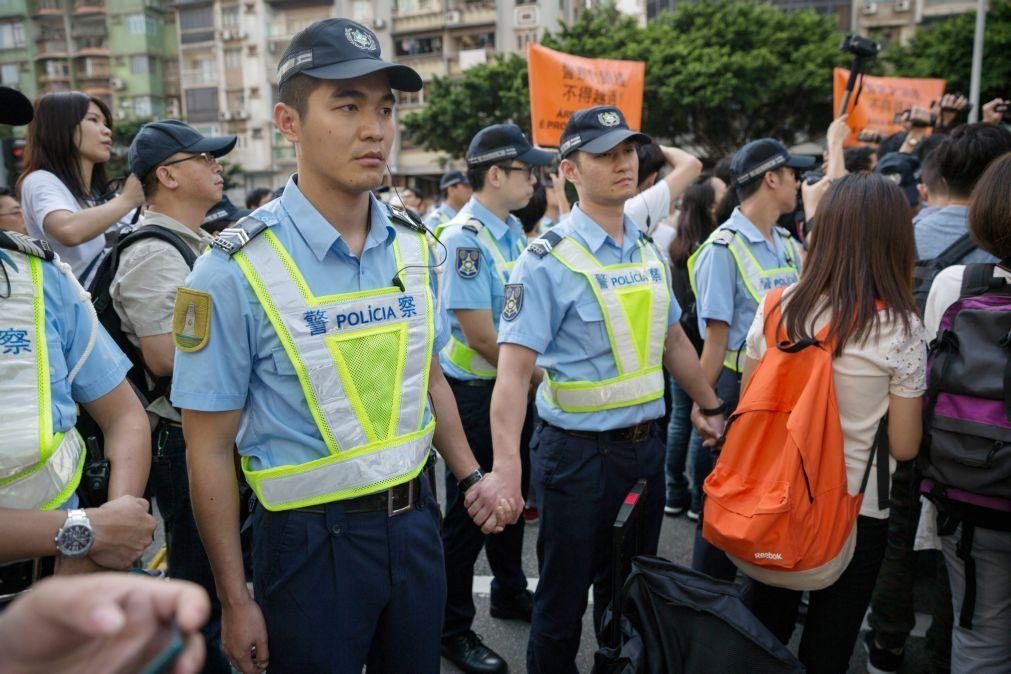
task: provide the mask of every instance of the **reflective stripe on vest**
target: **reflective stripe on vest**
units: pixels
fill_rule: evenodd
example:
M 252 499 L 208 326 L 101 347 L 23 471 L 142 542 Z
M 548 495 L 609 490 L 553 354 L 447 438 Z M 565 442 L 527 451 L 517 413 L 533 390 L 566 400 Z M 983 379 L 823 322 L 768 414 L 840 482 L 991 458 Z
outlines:
M 727 233 L 737 231 L 724 227 L 716 230 L 692 255 L 688 261 L 689 280 L 693 292 L 697 297 L 695 271 L 695 265 L 698 256 L 704 248 L 713 244 L 718 237 L 728 241 L 726 245 L 734 260 L 746 289 L 757 307 L 766 293 L 775 288 L 791 285 L 798 280 L 801 262 L 790 236 L 781 236 L 786 254 L 787 266 L 768 269 L 764 269 L 744 243 L 740 241 L 738 236 L 728 236 Z M 736 348 L 728 348 L 723 361 L 724 366 L 739 374 L 742 370 L 744 346 L 740 345 Z
M 545 388 L 549 401 L 565 412 L 592 412 L 631 406 L 662 398 L 664 389 L 662 359 L 667 329 L 671 293 L 665 266 L 653 248 L 638 241 L 641 262 L 605 266 L 600 264 L 587 249 L 568 236 L 552 248 L 551 253 L 563 264 L 586 279 L 601 309 L 618 372 L 618 377 L 600 381 L 556 381 L 545 371 Z
M 428 279 L 428 248 L 424 236 L 394 222 L 396 233 L 393 248 L 405 292 L 394 287 L 314 297 L 287 251 L 269 229 L 234 255 L 276 332 L 296 372 L 307 404 L 330 455 L 300 464 L 253 470 L 245 457 L 242 469 L 260 501 L 267 510 L 284 510 L 351 498 L 384 490 L 418 476 L 428 457 L 435 425 L 434 419 L 423 425 L 435 328 L 434 302 Z
M 496 367 L 464 342 L 452 337 L 443 352 L 449 361 L 462 371 L 472 376 L 482 378 L 494 378 L 497 372 Z M 504 286 L 508 282 L 510 273 L 515 266 L 517 260 L 506 260 L 493 236 L 485 226 L 469 214 L 463 213 L 464 224 L 477 228 L 476 237 L 482 248 L 490 257 L 497 276 Z M 526 245 L 525 241 L 517 241 L 517 256 L 522 253 Z M 458 220 L 453 225 L 463 227 Z
M 0 379 L 3 383 L 4 412 L 0 417 L 0 507 L 24 509 L 53 509 L 65 502 L 79 485 L 84 459 L 83 443 L 77 431 L 53 434 L 49 354 L 45 331 L 45 309 L 43 279 L 43 261 L 39 258 L 7 250 L 15 265 L 4 265 L 10 287 L 9 296 L 0 301 L 4 316 L 0 326 L 5 336 L 0 342 Z

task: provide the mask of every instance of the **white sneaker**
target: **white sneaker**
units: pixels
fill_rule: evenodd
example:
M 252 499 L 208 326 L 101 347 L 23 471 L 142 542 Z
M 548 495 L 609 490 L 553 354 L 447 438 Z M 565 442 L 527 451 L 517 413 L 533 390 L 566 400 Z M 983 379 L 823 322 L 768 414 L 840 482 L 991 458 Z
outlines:
M 685 512 L 685 508 L 680 506 L 664 506 L 664 514 L 668 516 L 675 517 L 680 515 Z
M 687 518 L 692 521 L 697 522 L 700 517 L 699 512 L 695 511 L 696 510 L 689 509 L 687 513 Z

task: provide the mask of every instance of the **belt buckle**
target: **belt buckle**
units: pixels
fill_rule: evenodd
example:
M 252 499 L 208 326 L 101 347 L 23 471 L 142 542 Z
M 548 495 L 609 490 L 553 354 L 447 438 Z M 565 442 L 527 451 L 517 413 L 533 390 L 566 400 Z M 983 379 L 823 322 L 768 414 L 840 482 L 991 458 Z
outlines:
M 394 487 L 388 490 L 387 509 L 388 517 L 394 517 L 410 510 L 413 508 L 414 486 L 414 480 L 412 479 L 407 483 L 408 489 L 407 504 L 399 508 L 394 507 Z
M 641 442 L 647 439 L 649 432 L 649 423 L 644 422 L 637 425 L 634 430 L 633 435 L 633 442 Z

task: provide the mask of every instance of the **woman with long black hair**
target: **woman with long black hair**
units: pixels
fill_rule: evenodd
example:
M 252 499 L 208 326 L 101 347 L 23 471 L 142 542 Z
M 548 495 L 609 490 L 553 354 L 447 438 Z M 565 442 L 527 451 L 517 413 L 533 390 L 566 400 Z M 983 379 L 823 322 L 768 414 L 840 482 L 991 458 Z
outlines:
M 79 92 L 61 92 L 42 95 L 36 102 L 34 120 L 28 128 L 25 172 L 17 182 L 29 236 L 49 241 L 62 260 L 70 264 L 75 275 L 86 287 L 105 248 L 104 234 L 129 212 L 143 204 L 144 199 L 141 183 L 132 175 L 127 178 L 120 193 L 111 196 L 104 193 L 110 185 L 105 166 L 112 154 L 112 120 L 110 110 L 102 100 Z

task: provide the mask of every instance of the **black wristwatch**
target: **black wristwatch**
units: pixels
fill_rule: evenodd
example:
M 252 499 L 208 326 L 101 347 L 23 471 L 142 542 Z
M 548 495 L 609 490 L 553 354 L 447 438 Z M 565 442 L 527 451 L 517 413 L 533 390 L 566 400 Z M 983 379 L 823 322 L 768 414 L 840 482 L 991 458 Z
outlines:
M 482 480 L 485 474 L 480 469 L 476 469 L 466 477 L 458 482 L 458 487 L 461 493 L 465 493 L 471 487 Z
M 726 402 L 718 398 L 719 404 L 716 408 L 700 408 L 701 414 L 705 416 L 715 416 L 725 414 L 727 407 Z

